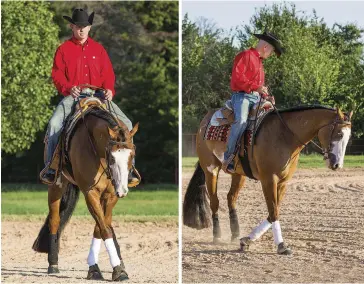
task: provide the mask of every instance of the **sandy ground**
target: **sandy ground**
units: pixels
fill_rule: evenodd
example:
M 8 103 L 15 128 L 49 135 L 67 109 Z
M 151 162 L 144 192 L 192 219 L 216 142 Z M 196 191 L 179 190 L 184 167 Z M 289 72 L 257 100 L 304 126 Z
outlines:
M 43 223 L 39 221 L 2 221 L 2 255 L 1 259 L 2 269 L 1 282 L 32 283 L 97 283 L 97 281 L 86 280 L 88 266 L 86 261 L 91 241 L 94 224 L 91 220 L 73 218 L 68 225 L 62 237 L 59 258 L 59 268 L 62 273 L 55 275 L 47 275 L 47 255 L 34 252 L 31 247 Z M 126 223 L 114 221 L 114 227 L 121 250 L 122 256 L 130 279 L 125 283 L 146 282 L 169 282 L 174 283 L 178 282 L 178 226 L 174 223 Z M 106 250 L 102 243 L 99 265 L 105 279 L 110 282 L 112 270 Z
M 212 228 L 199 231 L 183 226 L 183 282 L 302 282 L 364 282 L 364 168 L 356 168 L 334 172 L 327 169 L 303 170 L 297 171 L 289 184 L 286 196 L 281 211 L 280 219 L 284 241 L 293 249 L 293 256 L 280 256 L 276 254 L 276 248 L 273 243 L 273 239 L 271 229 L 245 253 L 238 251 L 239 244 L 230 242 L 230 231 L 226 198 L 230 185 L 230 176 L 221 173 L 218 187 L 218 192 L 220 203 L 219 217 L 222 230 L 222 244 L 214 245 L 212 241 Z M 240 194 L 237 207 L 241 232 L 241 236 L 247 236 L 254 227 L 267 216 L 266 206 L 260 184 L 248 179 L 244 189 Z M 184 192 L 193 173 L 186 171 L 183 177 L 183 188 Z

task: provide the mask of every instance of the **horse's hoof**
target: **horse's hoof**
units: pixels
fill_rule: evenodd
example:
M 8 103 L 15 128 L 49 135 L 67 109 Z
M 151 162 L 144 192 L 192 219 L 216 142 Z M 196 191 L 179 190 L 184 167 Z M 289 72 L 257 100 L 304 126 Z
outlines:
M 285 246 L 284 242 L 280 243 L 278 246 L 277 253 L 280 255 L 290 255 L 292 254 L 292 250 L 286 245 Z
M 245 252 L 247 252 L 249 250 L 249 246 L 251 245 L 253 241 L 248 237 L 244 237 L 240 239 L 240 251 Z
M 233 243 L 237 241 L 238 240 L 238 236 L 232 236 L 231 239 L 232 244 Z
M 221 244 L 222 242 L 220 237 L 214 237 L 213 240 L 213 244 Z
M 59 268 L 58 270 L 58 265 L 50 265 L 48 268 L 48 274 L 55 274 L 60 273 Z
M 128 275 L 124 269 L 119 265 L 115 267 L 114 267 L 112 275 L 112 281 L 123 281 L 129 279 Z
M 87 276 L 87 279 L 90 280 L 104 280 L 104 279 L 100 270 L 97 264 L 90 266 L 89 269 Z

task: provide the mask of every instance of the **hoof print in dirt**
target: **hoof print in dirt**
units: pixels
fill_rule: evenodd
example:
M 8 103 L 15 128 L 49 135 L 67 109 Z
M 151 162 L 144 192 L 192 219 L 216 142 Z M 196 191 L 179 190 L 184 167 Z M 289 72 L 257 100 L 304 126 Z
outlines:
M 112 275 L 112 281 L 122 281 L 127 280 L 129 279 L 128 275 L 124 269 L 119 265 L 115 267 L 114 267 Z
M 104 280 L 104 279 L 100 270 L 97 264 L 90 266 L 89 269 L 87 277 L 88 280 Z
M 59 271 L 58 266 L 50 265 L 48 268 L 48 274 L 57 274 L 61 272 Z
M 292 250 L 286 245 L 283 242 L 279 244 L 278 247 L 277 253 L 280 255 L 290 255 L 292 254 Z

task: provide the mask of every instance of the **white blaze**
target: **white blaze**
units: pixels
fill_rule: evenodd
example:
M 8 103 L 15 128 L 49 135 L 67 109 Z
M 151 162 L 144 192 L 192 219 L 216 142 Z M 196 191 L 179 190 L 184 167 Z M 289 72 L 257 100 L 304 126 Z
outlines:
M 343 168 L 344 158 L 346 149 L 350 136 L 351 132 L 351 128 L 347 127 L 346 127 L 342 129 L 343 136 L 341 140 L 332 142 L 333 144 L 332 152 L 336 157 L 338 162 L 338 166 L 339 168 Z
M 115 182 L 116 191 L 117 191 L 119 197 L 126 196 L 128 192 L 128 176 L 129 172 L 128 167 L 129 156 L 130 156 L 132 150 L 128 149 L 120 149 L 112 153 L 111 151 L 111 155 L 115 158 L 115 162 L 113 165 L 109 165 L 112 171 L 112 176 Z

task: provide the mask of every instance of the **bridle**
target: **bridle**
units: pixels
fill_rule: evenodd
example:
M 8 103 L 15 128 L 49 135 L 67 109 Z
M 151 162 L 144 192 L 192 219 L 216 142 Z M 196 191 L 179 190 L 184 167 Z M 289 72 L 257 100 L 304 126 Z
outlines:
M 110 166 L 114 164 L 115 160 L 111 153 L 111 148 L 114 146 L 118 146 L 123 147 L 127 145 L 132 145 L 132 148 L 135 150 L 136 147 L 135 144 L 122 141 L 118 141 L 110 138 L 105 148 L 105 154 L 106 168 L 101 162 L 100 164 L 103 170 L 99 178 L 93 185 L 89 186 L 88 190 L 95 186 L 100 180 L 104 173 L 105 173 L 107 177 L 112 183 L 116 192 L 116 183 L 111 171 Z M 80 104 L 80 100 L 76 101 L 79 105 L 81 110 L 81 114 L 82 120 L 86 128 L 88 136 L 89 141 L 91 145 L 96 158 L 100 159 L 99 155 L 98 155 L 94 144 L 91 137 L 89 129 L 85 120 L 84 114 Z M 98 87 L 87 84 L 79 85 L 79 87 L 87 87 L 93 90 L 100 90 L 105 92 L 106 90 Z M 118 126 L 118 128 L 112 130 L 119 132 L 119 130 L 124 130 L 122 127 Z M 118 121 L 112 113 L 110 112 L 115 122 L 119 125 Z M 110 110 L 110 103 L 107 101 L 108 105 Z M 95 94 L 91 94 L 92 97 Z
M 325 160 L 329 159 L 329 154 L 331 153 L 332 149 L 333 134 L 336 127 L 336 126 L 341 125 L 351 126 L 351 122 L 347 121 L 343 121 L 337 117 L 332 122 L 321 127 L 319 129 L 317 133 L 323 128 L 329 126 L 331 130 L 330 139 L 328 144 L 328 148 L 323 148 L 323 149 L 320 147 Z

